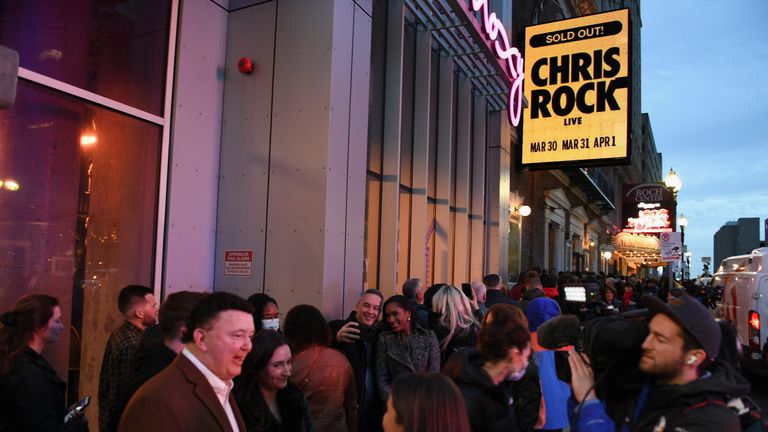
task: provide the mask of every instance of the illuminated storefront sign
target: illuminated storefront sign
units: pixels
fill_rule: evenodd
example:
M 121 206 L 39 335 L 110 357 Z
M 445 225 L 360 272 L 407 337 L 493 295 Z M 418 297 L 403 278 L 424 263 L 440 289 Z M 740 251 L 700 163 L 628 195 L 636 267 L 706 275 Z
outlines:
M 508 114 L 510 123 L 514 126 L 518 126 L 522 114 L 523 98 L 524 62 L 521 52 L 515 47 L 511 46 L 507 32 L 502 22 L 495 13 L 489 10 L 488 0 L 467 0 L 471 5 L 471 9 L 468 9 L 467 3 L 461 2 L 461 6 L 468 18 L 473 24 L 477 24 L 472 12 L 480 13 L 482 20 L 482 30 L 489 45 L 499 61 L 504 64 L 505 73 L 510 83 L 510 88 L 508 98 Z
M 522 145 L 522 164 L 527 166 L 568 165 L 611 165 L 628 160 L 629 154 L 629 133 L 631 60 L 630 56 L 631 36 L 628 8 L 615 11 L 527 27 L 525 32 L 526 54 L 527 59 L 524 72 L 527 77 L 525 94 L 530 106 L 524 113 Z
M 659 254 L 661 249 L 659 237 L 651 236 L 638 235 L 624 232 L 625 233 L 620 233 L 613 237 L 612 242 L 618 252 L 635 251 L 641 253 Z
M 675 203 L 674 196 L 663 183 L 646 183 L 644 184 L 625 184 L 623 191 L 623 213 L 624 225 L 623 232 L 630 233 L 656 233 L 673 232 L 675 225 Z

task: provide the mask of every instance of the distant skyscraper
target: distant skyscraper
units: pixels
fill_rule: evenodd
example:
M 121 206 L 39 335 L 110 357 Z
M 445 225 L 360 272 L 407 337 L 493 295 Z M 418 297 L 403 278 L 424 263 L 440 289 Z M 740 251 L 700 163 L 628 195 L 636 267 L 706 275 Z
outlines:
M 716 269 L 722 260 L 730 256 L 747 254 L 760 246 L 760 218 L 739 218 L 736 222 L 730 221 L 723 225 L 714 236 L 714 260 L 713 264 Z

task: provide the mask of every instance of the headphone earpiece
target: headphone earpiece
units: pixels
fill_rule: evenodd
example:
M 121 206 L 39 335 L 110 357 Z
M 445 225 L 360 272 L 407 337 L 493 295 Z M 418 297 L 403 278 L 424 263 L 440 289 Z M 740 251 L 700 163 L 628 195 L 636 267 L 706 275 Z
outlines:
M 691 365 L 695 363 L 697 359 L 697 357 L 695 356 L 690 356 L 687 362 L 688 365 Z

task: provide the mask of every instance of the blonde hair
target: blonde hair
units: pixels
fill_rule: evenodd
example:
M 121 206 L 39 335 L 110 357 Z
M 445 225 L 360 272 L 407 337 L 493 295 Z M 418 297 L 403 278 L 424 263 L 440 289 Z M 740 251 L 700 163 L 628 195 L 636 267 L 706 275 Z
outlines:
M 447 336 L 441 343 L 441 352 L 445 350 L 452 339 L 459 330 L 465 332 L 474 325 L 478 324 L 472 312 L 472 308 L 469 300 L 459 289 L 454 286 L 446 285 L 439 289 L 432 299 L 432 306 L 433 312 L 440 314 L 438 324 L 447 328 L 449 332 Z

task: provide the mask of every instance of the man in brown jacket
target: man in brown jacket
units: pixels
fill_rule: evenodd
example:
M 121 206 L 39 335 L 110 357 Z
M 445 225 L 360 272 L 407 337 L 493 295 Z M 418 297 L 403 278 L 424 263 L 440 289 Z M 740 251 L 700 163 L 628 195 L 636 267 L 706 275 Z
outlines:
M 177 431 L 200 431 L 245 432 L 245 427 L 231 390 L 233 385 L 232 379 L 240 374 L 243 362 L 251 347 L 251 339 L 254 333 L 253 310 L 249 303 L 236 295 L 223 292 L 203 296 L 196 304 L 191 314 L 188 329 L 183 340 L 187 345 L 170 366 L 143 385 L 131 399 L 121 418 L 118 431 L 124 432 Z

